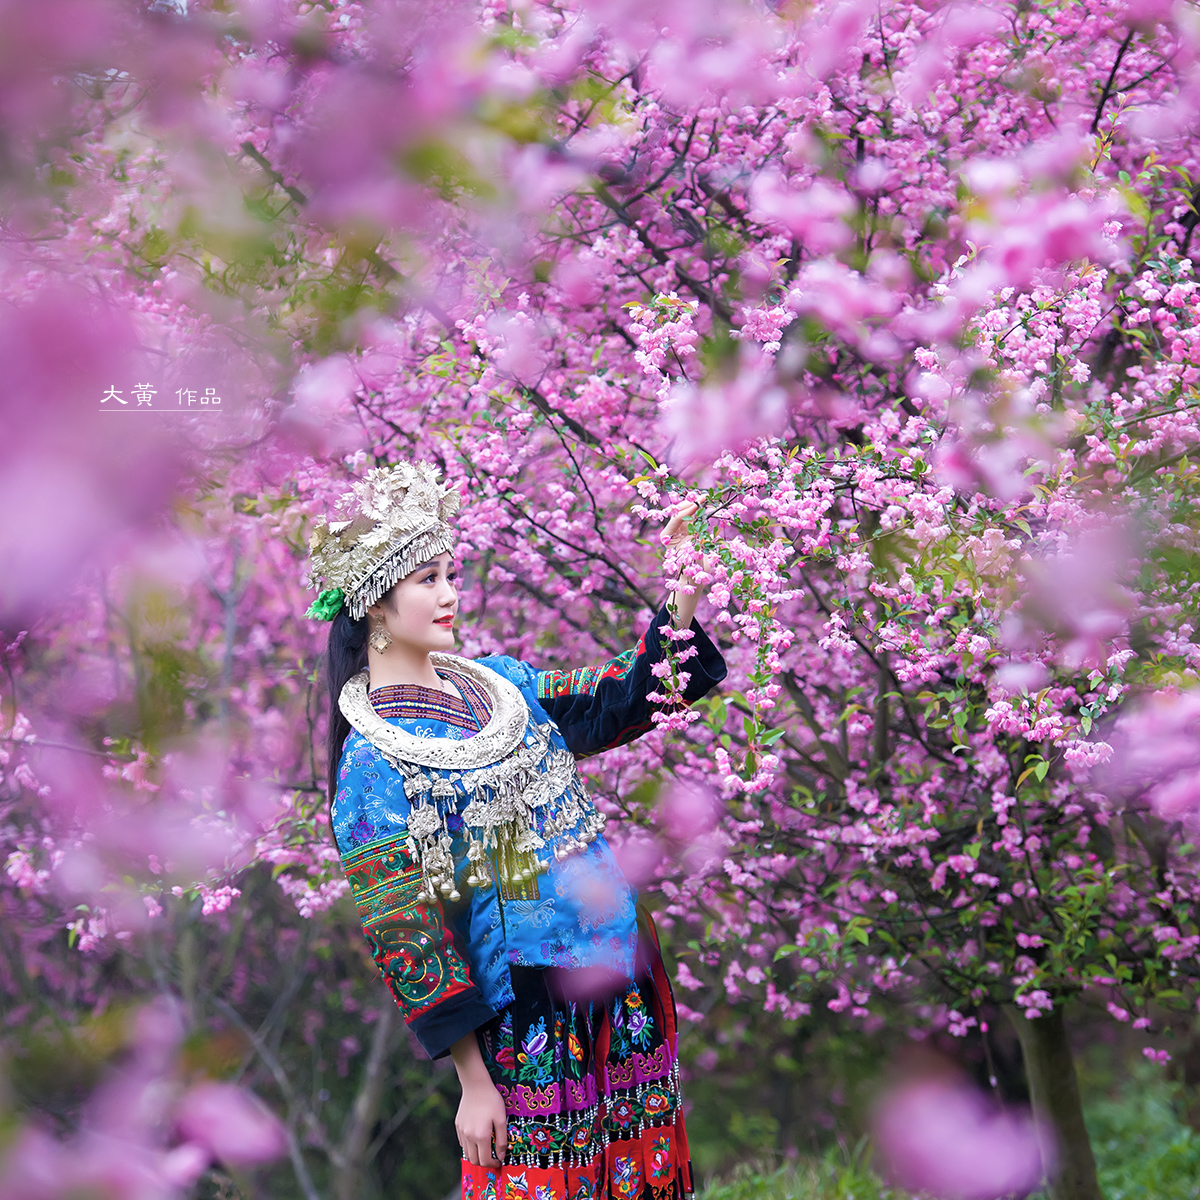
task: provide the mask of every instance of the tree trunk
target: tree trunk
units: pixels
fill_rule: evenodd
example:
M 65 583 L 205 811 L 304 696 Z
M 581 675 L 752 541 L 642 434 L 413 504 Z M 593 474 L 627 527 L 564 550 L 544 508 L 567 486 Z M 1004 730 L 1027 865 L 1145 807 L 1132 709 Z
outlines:
M 334 1180 L 334 1193 L 336 1200 L 356 1200 L 360 1196 L 365 1152 L 373 1129 L 378 1120 L 383 1090 L 388 1077 L 388 1064 L 397 1012 L 396 1004 L 389 1002 L 384 1004 L 377 1019 L 360 1088 L 348 1117 L 340 1145 Z
M 1180 1079 L 1184 1087 L 1184 1121 L 1195 1131 L 1200 1134 L 1200 1020 L 1193 1023 L 1183 1054 L 1176 1053 L 1174 1065 L 1176 1078 Z
M 1006 1006 L 1006 1011 L 1017 1032 L 1021 1045 L 1033 1109 L 1037 1119 L 1052 1200 L 1103 1200 L 1097 1177 L 1095 1161 L 1084 1121 L 1075 1067 L 1060 1006 L 1032 1021 L 1014 1006 Z

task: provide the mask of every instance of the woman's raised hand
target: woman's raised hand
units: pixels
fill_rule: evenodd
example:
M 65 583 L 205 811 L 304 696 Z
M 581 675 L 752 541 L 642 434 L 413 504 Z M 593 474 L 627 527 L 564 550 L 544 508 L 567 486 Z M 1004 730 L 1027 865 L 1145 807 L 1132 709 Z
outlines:
M 677 506 L 660 536 L 662 543 L 669 548 L 675 548 L 691 540 L 689 522 L 700 506 L 693 502 L 683 502 Z M 690 626 L 701 594 L 707 589 L 696 587 L 690 592 L 674 591 L 669 602 L 673 604 L 676 614 L 674 621 L 676 628 L 685 629 Z M 690 582 L 684 570 L 683 580 L 675 582 L 674 587 L 678 588 L 680 582 Z
M 685 502 L 677 507 L 660 536 L 663 544 L 672 547 L 691 539 L 688 521 L 697 512 L 699 506 L 693 502 Z

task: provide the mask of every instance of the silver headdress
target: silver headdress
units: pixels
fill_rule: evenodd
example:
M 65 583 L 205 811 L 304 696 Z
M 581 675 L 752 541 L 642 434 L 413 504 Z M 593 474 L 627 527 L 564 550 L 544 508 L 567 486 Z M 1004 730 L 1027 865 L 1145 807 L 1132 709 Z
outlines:
M 305 615 L 330 621 L 344 605 L 352 619 L 361 620 L 369 606 L 421 563 L 454 547 L 457 535 L 448 522 L 461 505 L 458 492 L 438 482 L 439 469 L 432 463 L 420 462 L 373 469 L 341 496 L 342 519 L 320 522 L 310 538 L 310 586 L 324 589 Z

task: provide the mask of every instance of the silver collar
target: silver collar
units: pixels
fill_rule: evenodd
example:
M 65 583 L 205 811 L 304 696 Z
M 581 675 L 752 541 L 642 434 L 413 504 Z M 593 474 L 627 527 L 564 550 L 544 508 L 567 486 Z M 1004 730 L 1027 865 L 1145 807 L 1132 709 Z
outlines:
M 368 697 L 369 672 L 364 670 L 347 681 L 339 695 L 339 708 L 352 726 L 378 749 L 391 757 L 424 766 L 443 769 L 470 770 L 497 762 L 521 745 L 529 717 L 528 705 L 519 689 L 503 676 L 462 657 L 431 651 L 430 658 L 435 667 L 443 667 L 461 673 L 479 685 L 492 698 L 493 708 L 490 720 L 477 734 L 465 739 L 419 737 L 394 726 L 376 713 Z

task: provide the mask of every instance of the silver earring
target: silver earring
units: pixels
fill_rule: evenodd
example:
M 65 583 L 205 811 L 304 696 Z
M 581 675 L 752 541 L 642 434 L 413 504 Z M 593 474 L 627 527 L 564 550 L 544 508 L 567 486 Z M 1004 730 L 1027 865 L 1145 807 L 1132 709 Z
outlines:
M 377 653 L 382 654 L 392 644 L 392 639 L 387 629 L 385 621 L 381 618 L 374 625 L 368 639 L 370 645 Z

